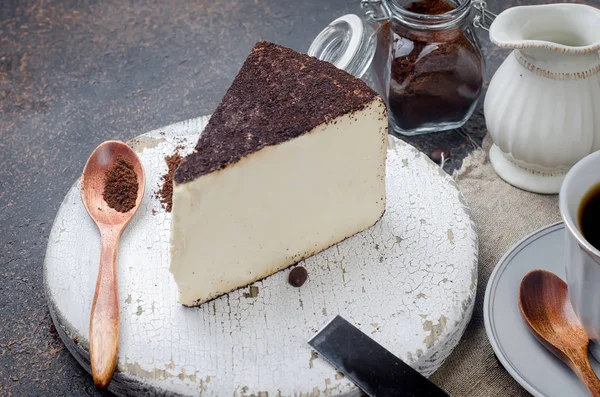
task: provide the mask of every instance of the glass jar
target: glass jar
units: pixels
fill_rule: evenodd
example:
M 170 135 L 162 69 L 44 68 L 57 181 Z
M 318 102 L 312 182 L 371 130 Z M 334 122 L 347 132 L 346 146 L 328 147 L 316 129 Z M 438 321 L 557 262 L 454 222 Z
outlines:
M 405 135 L 415 135 L 446 130 L 460 127 L 471 117 L 482 92 L 484 77 L 484 59 L 470 19 L 471 0 L 362 0 L 366 18 L 362 20 L 354 15 L 342 17 L 335 21 L 316 38 L 309 50 L 309 54 L 334 63 L 339 67 L 364 80 L 381 95 L 388 107 L 390 126 L 394 133 Z

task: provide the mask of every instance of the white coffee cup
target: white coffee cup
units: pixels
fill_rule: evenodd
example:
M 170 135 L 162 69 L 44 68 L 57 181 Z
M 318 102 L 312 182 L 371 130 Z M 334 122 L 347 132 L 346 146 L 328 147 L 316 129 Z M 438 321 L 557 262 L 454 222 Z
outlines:
M 559 204 L 562 217 L 565 223 L 565 263 L 569 296 L 575 312 L 583 325 L 588 336 L 591 340 L 590 350 L 596 360 L 600 361 L 600 251 L 589 243 L 583 236 L 579 226 L 578 215 L 584 197 L 588 191 L 600 183 L 600 150 L 587 156 L 574 165 L 570 170 L 564 180 L 560 189 Z

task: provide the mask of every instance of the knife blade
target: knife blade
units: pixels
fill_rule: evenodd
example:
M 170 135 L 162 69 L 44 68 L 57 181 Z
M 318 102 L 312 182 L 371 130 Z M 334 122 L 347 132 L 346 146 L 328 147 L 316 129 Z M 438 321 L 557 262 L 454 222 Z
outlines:
M 372 397 L 448 397 L 447 393 L 387 350 L 342 317 L 337 315 L 310 339 L 308 344 L 367 394 Z

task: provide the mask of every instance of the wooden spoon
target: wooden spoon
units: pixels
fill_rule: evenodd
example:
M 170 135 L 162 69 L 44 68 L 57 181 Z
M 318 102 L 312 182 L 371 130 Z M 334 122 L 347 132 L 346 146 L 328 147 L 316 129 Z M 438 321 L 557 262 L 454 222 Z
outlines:
M 118 242 L 122 232 L 134 215 L 143 197 L 145 180 L 142 164 L 133 150 L 123 142 L 115 141 L 107 141 L 98 146 L 91 155 L 86 164 L 82 175 L 81 192 L 83 202 L 89 214 L 99 228 L 102 242 L 99 270 L 90 318 L 90 358 L 92 374 L 95 386 L 99 389 L 105 389 L 109 385 L 116 366 L 119 340 L 119 322 L 120 318 L 116 269 Z M 118 156 L 121 156 L 132 164 L 137 175 L 138 191 L 134 208 L 125 213 L 119 212 L 109 206 L 103 198 L 105 175 Z
M 588 352 L 589 338 L 575 313 L 569 300 L 567 284 L 553 273 L 543 270 L 533 270 L 526 275 L 521 282 L 519 294 L 519 306 L 523 317 L 536 338 L 548 349 L 572 369 L 584 384 L 593 397 L 600 397 L 600 381 L 589 363 Z

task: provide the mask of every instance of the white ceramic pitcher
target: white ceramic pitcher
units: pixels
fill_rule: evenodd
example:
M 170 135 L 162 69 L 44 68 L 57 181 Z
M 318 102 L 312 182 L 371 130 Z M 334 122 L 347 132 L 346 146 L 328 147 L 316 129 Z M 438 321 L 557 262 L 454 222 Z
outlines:
M 549 5 L 513 7 L 502 12 L 490 26 L 490 40 L 499 47 L 514 49 L 495 74 L 491 82 L 485 99 L 484 110 L 487 126 L 494 143 L 490 152 L 490 160 L 497 174 L 508 182 L 520 188 L 539 193 L 558 193 L 565 175 L 575 163 L 590 153 L 600 149 L 600 9 L 580 4 L 553 4 Z

